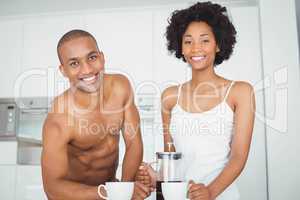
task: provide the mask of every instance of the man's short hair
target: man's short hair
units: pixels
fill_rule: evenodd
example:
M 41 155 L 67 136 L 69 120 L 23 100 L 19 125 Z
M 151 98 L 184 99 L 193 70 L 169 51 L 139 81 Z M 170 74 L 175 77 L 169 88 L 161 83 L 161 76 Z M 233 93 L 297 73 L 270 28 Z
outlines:
M 78 29 L 74 29 L 74 30 L 69 31 L 62 36 L 59 41 L 57 45 L 57 51 L 58 57 L 61 63 L 62 63 L 61 57 L 59 51 L 60 47 L 65 43 L 71 40 L 76 39 L 82 37 L 88 37 L 92 38 L 95 42 L 98 49 L 98 47 L 97 42 L 93 35 L 86 31 Z

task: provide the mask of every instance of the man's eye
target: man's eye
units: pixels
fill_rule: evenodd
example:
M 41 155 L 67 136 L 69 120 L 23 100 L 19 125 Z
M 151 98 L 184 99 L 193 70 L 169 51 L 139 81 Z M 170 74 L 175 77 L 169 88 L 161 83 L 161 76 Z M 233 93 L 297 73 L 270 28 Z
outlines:
M 207 43 L 210 41 L 208 39 L 204 39 L 203 41 L 202 39 L 202 42 Z
M 89 57 L 89 60 L 94 60 L 98 57 L 95 55 L 93 55 Z
M 74 61 L 73 63 L 72 61 L 69 65 L 72 67 L 76 67 L 80 64 L 79 63 Z

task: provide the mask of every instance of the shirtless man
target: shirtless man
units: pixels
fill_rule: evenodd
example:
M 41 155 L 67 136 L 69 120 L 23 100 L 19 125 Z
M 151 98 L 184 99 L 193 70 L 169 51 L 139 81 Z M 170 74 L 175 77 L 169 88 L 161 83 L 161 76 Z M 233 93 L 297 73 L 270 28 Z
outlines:
M 139 124 L 139 115 L 133 99 L 133 93 L 128 79 L 121 75 L 110 75 L 104 73 L 104 55 L 98 48 L 95 38 L 87 32 L 80 30 L 74 30 L 65 34 L 60 40 L 57 47 L 58 56 L 60 60 L 60 70 L 64 76 L 68 78 L 70 83 L 70 88 L 54 99 L 52 108 L 45 121 L 43 131 L 42 173 L 45 192 L 50 200 L 90 200 L 101 199 L 98 193 L 98 186 L 109 181 L 116 181 L 116 170 L 118 166 L 120 130 L 125 141 L 126 151 L 123 161 L 121 181 L 134 181 L 135 175 L 142 160 L 143 148 Z M 132 199 L 143 199 L 150 195 L 150 189 L 142 184 L 136 181 Z M 102 195 L 106 192 L 101 190 Z

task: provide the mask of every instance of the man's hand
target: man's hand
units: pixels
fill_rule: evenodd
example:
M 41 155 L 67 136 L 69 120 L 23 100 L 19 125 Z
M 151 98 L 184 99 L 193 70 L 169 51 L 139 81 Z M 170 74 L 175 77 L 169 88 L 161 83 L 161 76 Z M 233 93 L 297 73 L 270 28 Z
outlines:
M 156 186 L 156 182 L 157 178 L 155 170 L 148 164 L 146 163 L 142 163 L 140 166 L 136 175 L 136 181 L 137 181 L 151 188 L 151 191 L 153 191 Z
M 195 181 L 190 181 L 189 184 L 188 196 L 190 200 L 212 200 L 211 197 L 209 189 L 203 184 L 201 183 L 197 184 L 193 182 Z
M 151 193 L 150 188 L 150 187 L 138 182 L 135 182 L 134 185 L 134 191 L 132 196 L 132 200 L 143 200 L 148 197 L 149 197 Z

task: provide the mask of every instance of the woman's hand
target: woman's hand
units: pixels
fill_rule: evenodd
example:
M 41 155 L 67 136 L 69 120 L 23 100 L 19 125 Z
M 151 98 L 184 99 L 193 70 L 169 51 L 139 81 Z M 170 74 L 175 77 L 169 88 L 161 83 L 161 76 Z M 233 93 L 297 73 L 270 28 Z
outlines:
M 194 181 L 190 181 L 189 184 L 188 196 L 190 200 L 212 200 L 208 187 L 201 183 L 196 184 Z
M 156 179 L 157 179 L 155 170 L 148 164 L 146 163 L 142 163 L 136 175 L 136 181 L 137 181 L 151 188 L 151 191 L 153 191 L 156 186 Z

